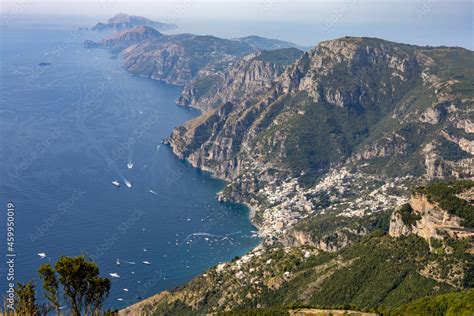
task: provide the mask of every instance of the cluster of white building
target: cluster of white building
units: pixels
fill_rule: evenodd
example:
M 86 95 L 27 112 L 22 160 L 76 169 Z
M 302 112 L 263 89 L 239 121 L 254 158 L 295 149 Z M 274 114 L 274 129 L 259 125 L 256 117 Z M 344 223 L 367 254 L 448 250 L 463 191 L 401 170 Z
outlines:
M 397 178 L 388 180 L 371 175 L 360 173 L 351 173 L 347 168 L 343 167 L 330 172 L 311 188 L 303 189 L 298 183 L 297 178 L 289 178 L 279 185 L 271 183 L 257 193 L 265 202 L 266 207 L 263 211 L 260 233 L 263 237 L 271 237 L 283 234 L 302 219 L 314 214 L 322 214 L 333 211 L 337 216 L 358 217 L 366 216 L 379 211 L 390 209 L 407 202 L 408 194 L 408 185 L 411 176 Z

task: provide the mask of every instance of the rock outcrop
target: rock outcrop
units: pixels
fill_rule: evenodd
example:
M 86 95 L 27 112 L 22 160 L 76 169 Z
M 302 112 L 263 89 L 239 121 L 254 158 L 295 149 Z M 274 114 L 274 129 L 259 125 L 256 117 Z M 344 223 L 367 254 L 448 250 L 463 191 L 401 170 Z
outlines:
M 471 242 L 471 247 L 474 251 L 474 229 L 471 227 L 466 227 L 463 223 L 464 219 L 451 213 L 447 210 L 442 209 L 437 203 L 430 201 L 424 194 L 416 194 L 410 199 L 409 203 L 399 208 L 393 212 L 390 221 L 389 235 L 393 237 L 408 236 L 413 234 L 421 237 L 431 244 L 433 239 L 442 240 L 449 238 L 457 240 L 467 240 Z M 472 193 L 472 188 L 458 196 L 462 197 L 466 196 L 469 198 Z

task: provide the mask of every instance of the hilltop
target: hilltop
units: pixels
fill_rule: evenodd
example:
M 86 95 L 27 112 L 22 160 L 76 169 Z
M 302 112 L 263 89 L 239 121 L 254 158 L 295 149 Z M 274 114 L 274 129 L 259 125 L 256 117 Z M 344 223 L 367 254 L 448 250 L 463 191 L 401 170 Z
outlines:
M 110 18 L 106 23 L 97 23 L 94 27 L 90 28 L 94 31 L 121 31 L 139 26 L 146 26 L 154 28 L 157 30 L 164 31 L 174 29 L 178 27 L 175 24 L 165 23 L 151 20 L 143 17 L 130 15 L 123 13 L 117 13 L 114 17 Z

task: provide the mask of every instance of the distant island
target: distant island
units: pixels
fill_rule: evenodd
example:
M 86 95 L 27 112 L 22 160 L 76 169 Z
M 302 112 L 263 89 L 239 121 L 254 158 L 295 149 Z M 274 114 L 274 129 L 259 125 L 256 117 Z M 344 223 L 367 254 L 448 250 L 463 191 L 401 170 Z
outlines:
M 146 26 L 154 28 L 157 30 L 164 31 L 174 29 L 178 27 L 174 24 L 165 23 L 151 20 L 143 17 L 130 15 L 123 13 L 118 13 L 113 17 L 109 19 L 107 23 L 98 23 L 90 30 L 97 31 L 121 31 L 139 26 Z

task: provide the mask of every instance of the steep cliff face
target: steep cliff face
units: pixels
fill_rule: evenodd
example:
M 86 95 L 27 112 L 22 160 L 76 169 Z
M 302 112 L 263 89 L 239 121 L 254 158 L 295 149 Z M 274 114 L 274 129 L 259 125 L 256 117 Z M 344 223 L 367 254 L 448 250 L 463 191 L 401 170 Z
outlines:
M 294 48 L 288 48 L 271 51 L 262 51 L 246 56 L 221 74 L 217 73 L 213 73 L 208 69 L 201 70 L 200 74 L 190 83 L 186 85 L 180 97 L 177 101 L 179 105 L 195 107 L 204 111 L 208 110 L 228 102 L 237 103 L 241 99 L 257 101 L 255 100 L 275 84 L 276 80 L 284 71 L 286 67 L 300 57 L 303 52 Z

